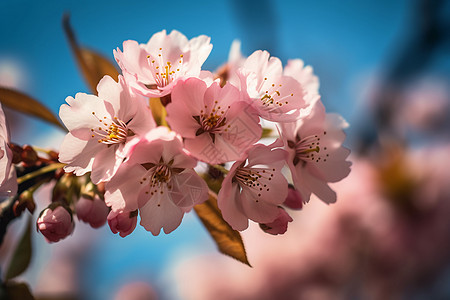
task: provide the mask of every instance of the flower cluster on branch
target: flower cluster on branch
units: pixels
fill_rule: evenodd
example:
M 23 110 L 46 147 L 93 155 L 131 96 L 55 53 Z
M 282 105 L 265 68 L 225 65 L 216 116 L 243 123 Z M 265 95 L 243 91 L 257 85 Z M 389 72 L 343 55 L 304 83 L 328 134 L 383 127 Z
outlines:
M 216 73 L 201 69 L 212 49 L 209 37 L 203 35 L 189 40 L 175 29 L 169 34 L 164 30 L 153 35 L 146 45 L 131 40 L 123 42 L 123 48 L 114 50 L 114 57 L 122 72 L 116 80 L 106 75 L 98 82 L 96 95 L 80 93 L 66 99 L 67 104 L 61 106 L 59 115 L 68 131 L 59 151 L 59 162 L 64 164 L 64 172 L 57 177 L 51 205 L 40 214 L 37 227 L 51 243 L 68 236 L 73 230 L 73 214 L 96 229 L 107 222 L 112 231 L 124 237 L 133 232 L 139 215 L 141 225 L 155 236 L 161 232 L 170 233 L 181 224 L 184 214 L 213 197 L 223 219 L 234 230 L 241 231 L 247 229 L 250 220 L 259 223 L 262 230 L 270 234 L 283 234 L 292 220 L 288 213 L 288 209 L 301 209 L 313 193 L 326 203 L 336 202 L 336 194 L 327 184 L 342 180 L 350 172 L 349 150 L 343 147 L 345 120 L 336 114 L 327 114 L 320 98 L 318 77 L 300 59 L 290 60 L 284 68 L 280 60 L 265 51 L 258 50 L 246 58 L 241 55 L 237 43 L 233 45 L 229 62 Z M 14 170 L 3 116 L 0 135 L 3 140 L 0 162 L 2 167 L 0 191 L 15 194 L 17 188 Z M 265 135 L 261 119 L 275 123 L 280 136 L 273 135 L 270 144 L 261 140 Z

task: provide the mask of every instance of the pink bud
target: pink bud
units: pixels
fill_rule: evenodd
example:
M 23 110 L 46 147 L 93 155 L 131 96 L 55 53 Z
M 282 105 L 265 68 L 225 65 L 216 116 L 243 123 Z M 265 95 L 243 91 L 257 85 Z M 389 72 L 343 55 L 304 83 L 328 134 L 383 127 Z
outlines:
M 106 205 L 104 201 L 102 200 L 96 195 L 93 200 L 83 197 L 79 199 L 76 205 L 76 213 L 79 220 L 90 224 L 91 227 L 96 228 L 103 226 L 106 222 L 109 211 L 109 209 Z
M 274 235 L 283 234 L 287 231 L 288 223 L 288 222 L 292 222 L 293 220 L 289 215 L 283 208 L 279 207 L 279 213 L 277 217 L 273 222 L 265 224 L 260 224 L 261 229 L 265 232 Z
M 301 196 L 299 192 L 290 184 L 289 183 L 288 190 L 288 195 L 286 198 L 286 199 L 283 204 L 284 205 L 289 208 L 291 209 L 298 210 L 302 209 L 303 205 L 302 197 Z
M 53 210 L 50 208 L 45 209 L 38 219 L 37 222 L 37 228 L 44 236 L 49 243 L 58 241 L 65 238 L 73 232 L 74 226 L 73 220 L 71 215 L 67 209 L 61 206 L 58 206 Z
M 111 211 L 108 216 L 107 219 L 111 230 L 114 234 L 118 233 L 122 237 L 126 236 L 133 232 L 136 226 L 137 222 L 137 212 L 127 212 Z

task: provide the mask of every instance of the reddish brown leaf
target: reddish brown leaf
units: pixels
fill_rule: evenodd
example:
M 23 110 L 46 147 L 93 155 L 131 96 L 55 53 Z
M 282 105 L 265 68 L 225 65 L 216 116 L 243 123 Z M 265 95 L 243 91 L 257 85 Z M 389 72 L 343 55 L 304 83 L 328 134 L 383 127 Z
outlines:
M 70 25 L 69 15 L 64 15 L 63 20 L 63 26 L 71 48 L 82 74 L 92 93 L 97 94 L 96 88 L 98 83 L 104 75 L 109 75 L 117 81 L 119 73 L 113 63 L 107 58 L 95 51 L 79 46 L 74 33 Z
M 240 233 L 237 231 L 232 229 L 230 225 L 224 220 L 217 205 L 217 195 L 210 191 L 208 200 L 202 204 L 194 206 L 194 209 L 200 219 L 215 241 L 219 249 L 222 253 L 230 256 L 238 260 L 247 265 L 251 266 L 248 261 L 244 245 Z
M 33 116 L 48 122 L 57 126 L 65 130 L 65 128 L 51 111 L 38 101 L 29 96 L 18 91 L 14 90 L 8 88 L 0 87 L 0 101 L 3 105 L 20 112 Z

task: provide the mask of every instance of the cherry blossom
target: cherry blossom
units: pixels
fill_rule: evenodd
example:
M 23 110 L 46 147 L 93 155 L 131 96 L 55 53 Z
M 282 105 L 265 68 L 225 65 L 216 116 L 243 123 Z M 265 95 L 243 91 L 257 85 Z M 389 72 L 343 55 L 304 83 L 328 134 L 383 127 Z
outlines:
M 185 77 L 199 76 L 202 65 L 209 55 L 212 49 L 212 44 L 210 44 L 210 38 L 204 35 L 188 40 L 184 35 L 174 29 L 168 36 L 164 30 L 153 35 L 150 39 L 147 44 L 138 44 L 136 41 L 130 40 L 123 42 L 123 52 L 118 48 L 114 52 L 115 58 L 130 85 L 145 96 L 154 97 L 161 97 L 171 93 L 171 91 L 178 79 Z
M 299 81 L 289 76 L 283 75 L 283 70 L 281 61 L 275 57 L 271 57 L 267 51 L 258 50 L 248 57 L 243 65 L 239 70 L 240 84 L 240 88 L 248 93 L 250 99 L 250 103 L 256 108 L 261 117 L 270 121 L 281 122 L 293 121 L 297 119 L 300 113 L 300 109 L 306 107 L 304 96 L 305 92 Z
M 303 88 L 306 93 L 314 94 L 318 94 L 319 86 L 319 81 L 318 77 L 314 74 L 312 66 L 305 66 L 303 60 L 299 59 L 291 59 L 293 60 L 288 60 L 288 62 L 284 69 L 283 73 L 285 76 L 289 76 L 297 80 L 301 84 Z
M 18 189 L 17 180 L 15 169 L 12 163 L 12 159 L 13 155 L 11 150 L 8 145 L 9 139 L 9 134 L 7 128 L 6 120 L 3 111 L 1 104 L 0 107 L 0 201 L 4 198 L 10 197 L 16 194 Z
M 348 126 L 344 119 L 336 114 L 326 114 L 325 108 L 319 99 L 311 106 L 310 114 L 294 122 L 290 123 L 280 123 L 281 133 L 281 137 L 284 143 L 284 148 L 289 152 L 288 165 L 291 171 L 294 184 L 304 202 L 308 202 L 312 192 L 322 200 L 327 203 L 331 203 L 336 201 L 336 193 L 328 186 L 328 182 L 337 182 L 349 175 L 351 162 L 345 160 L 351 151 L 341 146 L 345 138 L 345 134 L 342 129 Z
M 183 144 L 180 136 L 164 127 L 158 127 L 140 139 L 136 139 L 127 146 L 128 158 L 121 166 L 115 176 L 106 185 L 105 201 L 114 210 L 131 210 L 139 209 L 141 220 L 140 224 L 154 235 L 158 235 L 162 227 L 165 233 L 169 233 L 177 228 L 181 223 L 184 213 L 190 211 L 193 206 L 206 200 L 208 189 L 206 183 L 193 169 L 198 162 L 183 150 Z
M 78 219 L 84 222 L 89 223 L 92 228 L 98 228 L 104 225 L 107 219 L 109 211 L 108 207 L 104 204 L 106 203 L 96 195 L 93 200 L 86 197 L 81 197 L 78 201 L 76 205 L 76 212 Z
M 124 158 L 124 147 L 128 140 L 135 136 L 140 136 L 156 126 L 151 113 L 142 97 L 131 92 L 125 83 L 123 77 L 119 76 L 118 84 L 110 76 L 105 76 L 97 86 L 98 96 L 81 93 L 76 94 L 75 99 L 71 97 L 66 98 L 67 105 L 62 105 L 60 109 L 60 117 L 70 132 L 66 136 L 60 148 L 59 160 L 68 165 L 64 168 L 66 172 L 74 172 L 77 177 L 91 171 L 91 179 L 95 184 L 109 180 L 117 170 Z
M 283 204 L 285 206 L 289 208 L 294 210 L 298 210 L 302 209 L 303 205 L 303 203 L 301 195 L 295 188 L 293 185 L 289 184 L 288 189 L 288 195 L 285 200 Z
M 112 232 L 115 234 L 119 233 L 120 237 L 125 237 L 133 232 L 136 226 L 137 222 L 137 211 L 133 212 L 127 211 L 110 211 L 107 217 L 108 224 Z
M 269 223 L 275 220 L 279 213 L 278 206 L 284 202 L 288 192 L 288 183 L 280 171 L 285 163 L 287 153 L 281 149 L 273 149 L 269 146 L 258 144 L 249 150 L 247 159 L 236 161 L 232 166 L 223 183 L 218 195 L 218 205 L 222 213 L 225 220 L 231 225 L 233 229 L 241 231 L 248 227 L 248 218 L 259 223 Z
M 48 208 L 43 211 L 39 217 L 37 221 L 37 228 L 44 236 L 49 243 L 58 241 L 65 238 L 73 232 L 74 226 L 73 220 L 71 214 L 68 209 L 62 206 L 58 206 L 54 208 Z
M 293 220 L 289 215 L 282 207 L 278 207 L 278 211 L 279 213 L 276 219 L 273 221 L 269 223 L 264 224 L 260 224 L 260 228 L 265 232 L 274 235 L 278 235 L 283 234 L 287 231 L 288 225 L 288 223 L 293 221 Z
M 255 111 L 245 101 L 241 101 L 242 96 L 238 89 L 227 83 L 222 89 L 217 82 L 212 83 L 210 87 L 200 79 L 190 78 L 175 87 L 172 94 L 172 101 L 167 107 L 167 120 L 173 130 L 177 131 L 184 139 L 185 147 L 191 154 L 200 160 L 213 164 L 217 164 L 240 159 L 244 152 L 261 138 L 262 129 Z

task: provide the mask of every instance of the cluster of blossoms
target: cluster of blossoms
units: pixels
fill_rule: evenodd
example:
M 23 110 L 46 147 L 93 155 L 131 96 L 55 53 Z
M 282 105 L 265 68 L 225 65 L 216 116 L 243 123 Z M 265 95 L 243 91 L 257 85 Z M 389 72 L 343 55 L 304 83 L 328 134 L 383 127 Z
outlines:
M 209 37 L 201 36 L 189 40 L 175 29 L 168 35 L 165 30 L 154 34 L 146 45 L 133 41 L 125 41 L 122 49 L 114 50 L 114 56 L 122 71 L 117 81 L 106 75 L 97 86 L 98 96 L 80 93 L 66 99 L 67 104 L 61 106 L 60 117 L 69 131 L 60 148 L 59 161 L 67 165 L 63 168 L 67 174 L 86 177 L 89 199 L 80 198 L 76 206 L 78 218 L 89 223 L 94 227 L 101 226 L 107 219 L 112 231 L 123 237 L 133 232 L 140 214 L 140 224 L 154 235 L 171 232 L 179 226 L 185 213 L 208 199 L 211 192 L 205 177 L 214 170 L 222 184 L 217 195 L 217 202 L 224 219 L 233 229 L 241 231 L 248 227 L 248 219 L 258 223 L 264 231 L 273 234 L 283 234 L 292 219 L 284 208 L 300 209 L 313 193 L 326 203 L 333 203 L 337 196 L 327 184 L 343 179 L 350 172 L 349 150 L 341 146 L 346 135 L 342 131 L 348 125 L 340 116 L 326 113 L 318 91 L 318 80 L 311 68 L 298 59 L 289 61 L 284 70 L 280 60 L 265 51 L 256 51 L 247 58 L 242 57 L 235 44 L 228 63 L 218 74 L 200 69 L 213 48 Z M 263 131 L 261 119 L 276 123 L 280 136 L 270 145 L 259 143 Z M 201 164 L 209 170 L 203 178 L 197 173 Z M 291 177 L 282 169 L 289 166 Z M 152 111 L 151 107 L 160 107 L 163 111 Z M 95 201 L 107 203 L 108 209 Z M 152 106 L 152 102 L 159 102 L 161 106 Z M 156 113 L 163 117 L 156 122 Z M 293 179 L 290 185 L 285 174 Z

